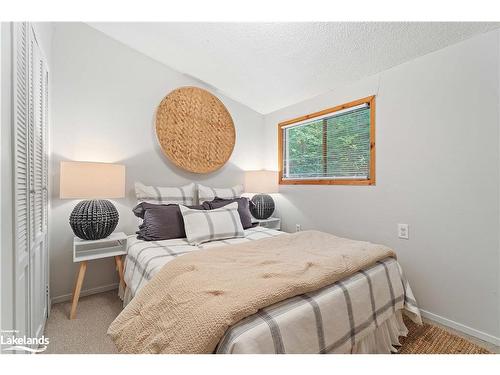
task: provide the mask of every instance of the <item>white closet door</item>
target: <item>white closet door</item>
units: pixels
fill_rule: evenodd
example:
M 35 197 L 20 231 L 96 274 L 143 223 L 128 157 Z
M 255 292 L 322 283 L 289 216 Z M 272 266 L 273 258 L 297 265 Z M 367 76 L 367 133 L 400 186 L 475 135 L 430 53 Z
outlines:
M 13 113 L 14 117 L 14 194 L 15 266 L 15 301 L 14 322 L 18 337 L 25 335 L 29 336 L 31 332 L 30 327 L 30 278 L 29 274 L 30 252 L 30 189 L 29 182 L 30 178 L 29 153 L 30 149 L 29 122 L 30 113 L 29 108 L 29 32 L 27 23 L 14 23 L 13 29 L 14 49 L 13 79 L 14 83 Z
M 19 336 L 38 337 L 42 335 L 48 311 L 47 288 L 48 279 L 47 222 L 48 197 L 47 193 L 48 167 L 47 155 L 48 107 L 48 71 L 46 61 L 37 43 L 36 36 L 31 26 L 27 23 L 14 23 L 14 91 L 14 161 L 15 179 L 14 183 L 15 205 L 15 256 L 16 260 L 15 281 L 15 326 Z
M 43 82 L 44 96 L 43 137 L 43 186 L 42 190 L 43 194 L 43 210 L 42 221 L 43 231 L 45 234 L 44 246 L 45 268 L 44 276 L 45 280 L 44 284 L 45 288 L 45 303 L 46 317 L 50 316 L 49 269 L 49 263 L 48 240 L 49 236 L 48 231 L 48 221 L 49 199 L 49 191 L 48 178 L 49 172 L 48 168 L 49 164 L 49 90 L 49 73 L 47 64 L 44 64 L 44 78 Z
M 31 150 L 30 155 L 30 180 L 31 184 L 30 197 L 31 225 L 30 252 L 30 279 L 31 335 L 36 338 L 42 335 L 47 313 L 47 300 L 46 296 L 47 288 L 46 269 L 47 257 L 47 242 L 46 209 L 46 176 L 45 169 L 46 159 L 45 133 L 47 121 L 46 88 L 47 67 L 45 59 L 38 45 L 34 31 L 30 28 L 31 35 L 30 42 L 30 106 L 31 110 L 30 127 Z

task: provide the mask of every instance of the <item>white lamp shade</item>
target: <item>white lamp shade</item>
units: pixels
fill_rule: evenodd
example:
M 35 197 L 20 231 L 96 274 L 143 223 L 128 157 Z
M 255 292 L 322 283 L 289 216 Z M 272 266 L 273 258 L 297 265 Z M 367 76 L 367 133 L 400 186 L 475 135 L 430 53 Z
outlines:
M 262 170 L 258 170 L 254 171 L 245 171 L 245 193 L 276 193 L 279 191 L 278 180 L 278 172 L 274 171 Z
M 92 199 L 123 198 L 125 195 L 125 166 L 117 164 L 89 162 L 62 161 L 60 165 L 60 199 Z

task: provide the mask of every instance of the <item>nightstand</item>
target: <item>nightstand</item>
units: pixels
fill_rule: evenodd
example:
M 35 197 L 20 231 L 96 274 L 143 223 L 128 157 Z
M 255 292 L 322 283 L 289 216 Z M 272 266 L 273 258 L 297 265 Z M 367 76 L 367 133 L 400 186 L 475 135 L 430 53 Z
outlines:
M 117 271 L 119 276 L 121 286 L 124 288 L 125 284 L 123 276 L 123 265 L 122 256 L 126 254 L 127 246 L 127 235 L 122 232 L 115 232 L 106 238 L 98 240 L 83 240 L 74 236 L 73 247 L 73 262 L 80 262 L 79 272 L 76 278 L 73 294 L 70 316 L 70 320 L 76 318 L 76 311 L 80 295 L 81 289 L 84 279 L 88 261 L 106 258 L 110 257 L 114 257 Z
M 252 217 L 252 223 L 258 223 L 258 226 L 276 230 L 281 230 L 281 219 L 276 217 L 271 217 L 267 219 L 256 219 Z

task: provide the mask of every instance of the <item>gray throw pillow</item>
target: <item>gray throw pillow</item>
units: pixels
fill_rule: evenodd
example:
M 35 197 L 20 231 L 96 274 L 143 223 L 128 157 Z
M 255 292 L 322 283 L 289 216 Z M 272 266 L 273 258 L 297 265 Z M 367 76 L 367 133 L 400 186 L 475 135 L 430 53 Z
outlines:
M 207 210 L 215 209 L 223 207 L 234 202 L 238 202 L 238 213 L 244 230 L 253 226 L 252 221 L 252 217 L 250 211 L 250 205 L 254 205 L 254 203 L 245 197 L 231 199 L 227 199 L 216 197 L 211 201 L 207 201 L 203 202 L 202 207 Z
M 161 205 L 143 202 L 136 206 L 133 211 L 136 216 L 142 218 L 143 222 L 139 227 L 139 231 L 136 232 L 138 239 L 149 241 L 155 241 L 179 238 L 185 238 L 186 236 L 183 218 L 179 209 L 179 205 L 175 204 Z M 190 208 L 203 210 L 203 206 L 190 206 Z

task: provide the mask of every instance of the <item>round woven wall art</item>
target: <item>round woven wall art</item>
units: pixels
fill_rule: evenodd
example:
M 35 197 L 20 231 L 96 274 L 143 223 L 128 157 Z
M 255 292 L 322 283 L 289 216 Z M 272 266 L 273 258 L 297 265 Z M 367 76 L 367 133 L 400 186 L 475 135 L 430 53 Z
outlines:
M 182 87 L 173 91 L 162 100 L 158 108 L 156 116 L 156 130 L 157 138 L 164 154 L 177 166 L 188 171 L 198 173 L 209 173 L 221 168 L 227 161 L 233 152 L 235 141 L 235 130 L 232 118 L 222 102 L 216 97 L 207 91 L 196 87 Z

